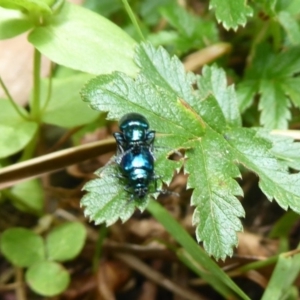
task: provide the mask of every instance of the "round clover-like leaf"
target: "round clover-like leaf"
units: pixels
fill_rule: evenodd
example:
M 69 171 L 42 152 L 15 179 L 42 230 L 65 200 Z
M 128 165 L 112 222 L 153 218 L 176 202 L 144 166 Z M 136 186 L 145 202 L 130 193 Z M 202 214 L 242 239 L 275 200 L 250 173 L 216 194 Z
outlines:
M 59 226 L 55 228 L 47 235 L 46 240 L 46 244 L 47 258 L 51 260 L 62 261 L 70 260 L 71 259 L 78 255 L 82 248 L 86 237 L 86 232 L 85 228 L 81 223 L 75 222 L 69 222 L 71 223 L 66 223 Z
M 37 293 L 44 296 L 54 296 L 59 294 L 63 292 L 67 287 L 70 281 L 70 277 L 68 273 L 63 266 L 57 263 L 48 261 L 43 261 L 33 265 L 27 270 L 26 275 L 26 281 L 33 290 Z
M 43 260 L 45 257 L 45 252 L 43 239 L 40 236 L 29 230 L 24 228 L 12 228 L 7 230 L 1 235 L 0 246 L 1 251 L 6 258 L 8 260 L 14 265 L 20 267 L 28 267 L 39 261 Z

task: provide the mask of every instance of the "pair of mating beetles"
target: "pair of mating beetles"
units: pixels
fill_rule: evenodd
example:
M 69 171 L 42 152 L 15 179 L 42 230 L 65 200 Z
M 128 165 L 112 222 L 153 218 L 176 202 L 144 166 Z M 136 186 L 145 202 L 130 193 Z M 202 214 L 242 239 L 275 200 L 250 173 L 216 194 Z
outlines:
M 149 185 L 153 180 L 155 183 L 155 192 L 157 191 L 156 186 L 156 181 L 159 177 L 156 176 L 154 172 L 154 162 L 153 147 L 155 135 L 155 131 L 149 129 L 149 123 L 145 117 L 136 113 L 129 113 L 122 117 L 119 123 L 120 132 L 116 132 L 113 134 L 117 144 L 117 153 L 115 159 L 115 161 L 123 174 L 117 177 L 126 179 L 127 183 L 125 190 L 131 194 L 131 199 L 137 198 L 140 199 L 144 198 L 149 192 Z

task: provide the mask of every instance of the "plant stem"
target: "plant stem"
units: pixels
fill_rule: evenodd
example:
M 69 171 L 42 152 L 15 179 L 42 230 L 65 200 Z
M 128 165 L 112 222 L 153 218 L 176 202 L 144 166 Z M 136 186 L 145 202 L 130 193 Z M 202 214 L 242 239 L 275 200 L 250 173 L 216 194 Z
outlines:
M 19 158 L 19 162 L 27 160 L 33 157 L 34 151 L 35 153 L 37 143 L 39 138 L 40 128 L 38 128 L 35 133 L 33 137 L 29 143 L 27 145 L 24 150 L 20 159 Z
M 145 41 L 145 39 L 141 30 L 139 26 L 136 18 L 127 0 L 122 0 L 123 3 L 126 11 L 130 18 L 136 30 L 142 41 Z
M 28 299 L 26 297 L 25 290 L 23 286 L 24 282 L 23 281 L 23 270 L 17 267 L 15 268 L 16 278 L 17 285 L 16 290 L 16 296 L 17 300 L 24 300 Z
M 47 97 L 42 109 L 41 110 L 42 113 L 46 110 L 47 106 L 49 103 L 51 98 L 52 90 L 52 84 L 53 74 L 54 64 L 52 61 L 50 64 L 49 80 L 48 84 Z
M 97 272 L 99 265 L 99 259 L 101 255 L 102 251 L 103 245 L 104 240 L 107 234 L 107 228 L 105 225 L 101 225 L 99 229 L 98 238 L 96 243 L 96 247 L 93 258 L 93 271 L 96 272 Z
M 15 109 L 17 113 L 21 116 L 21 118 L 28 120 L 28 117 L 23 113 L 25 112 L 22 112 L 20 108 L 15 102 L 9 92 L 1 77 L 0 78 L 0 84 L 4 91 L 8 99 L 11 103 L 11 104 Z
M 240 274 L 241 273 L 245 273 L 251 270 L 258 269 L 277 263 L 278 260 L 280 255 L 285 257 L 286 258 L 290 257 L 294 255 L 299 254 L 300 249 L 299 251 L 300 244 L 298 244 L 298 248 L 294 250 L 276 255 L 270 257 L 264 260 L 262 260 L 250 263 L 239 268 L 234 271 L 236 271 Z
M 39 122 L 40 116 L 40 76 L 41 60 L 41 56 L 40 52 L 36 49 L 35 49 L 34 53 L 34 57 L 33 76 L 33 98 L 31 110 L 31 115 L 34 120 L 38 122 Z

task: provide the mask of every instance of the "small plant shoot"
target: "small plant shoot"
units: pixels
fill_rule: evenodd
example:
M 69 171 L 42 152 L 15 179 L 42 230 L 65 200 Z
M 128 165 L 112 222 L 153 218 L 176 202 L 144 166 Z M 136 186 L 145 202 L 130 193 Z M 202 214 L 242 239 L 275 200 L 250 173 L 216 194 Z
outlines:
M 198 242 L 203 242 L 204 247 L 208 253 L 218 259 L 233 255 L 233 248 L 238 242 L 236 233 L 243 230 L 240 218 L 244 216 L 244 210 L 237 196 L 243 196 L 243 192 L 236 179 L 242 177 L 238 166 L 242 165 L 259 176 L 259 186 L 271 202 L 274 198 L 282 208 L 300 212 L 300 174 L 291 174 L 287 171 L 293 157 L 286 154 L 283 147 L 278 147 L 281 138 L 275 139 L 267 132 L 257 129 L 242 127 L 236 94 L 233 86 L 228 87 L 225 72 L 216 66 L 204 67 L 200 76 L 185 72 L 184 67 L 176 56 L 172 57 L 162 48 L 156 49 L 148 44 L 141 44 L 136 49 L 135 62 L 141 70 L 135 79 L 119 72 L 108 75 L 101 75 L 89 81 L 82 91 L 82 97 L 93 109 L 109 113 L 107 119 L 118 120 L 125 114 L 134 112 L 143 115 L 149 122 L 151 127 L 156 133 L 154 148 L 160 149 L 155 154 L 155 173 L 160 175 L 164 183 L 169 184 L 175 171 L 183 167 L 188 176 L 187 188 L 192 190 L 191 205 L 195 207 L 193 218 Z M 87 192 L 82 201 L 87 216 L 97 224 L 105 222 L 108 226 L 120 219 L 124 222 L 130 217 L 136 207 L 142 211 L 146 208 L 149 201 L 149 193 L 142 198 L 135 197 L 130 201 L 130 194 L 123 189 L 127 181 L 114 175 L 119 173 L 117 165 L 110 165 L 101 172 L 100 178 L 95 179 L 86 184 L 84 188 Z M 168 155 L 177 149 L 185 149 L 185 157 L 179 161 L 168 160 Z

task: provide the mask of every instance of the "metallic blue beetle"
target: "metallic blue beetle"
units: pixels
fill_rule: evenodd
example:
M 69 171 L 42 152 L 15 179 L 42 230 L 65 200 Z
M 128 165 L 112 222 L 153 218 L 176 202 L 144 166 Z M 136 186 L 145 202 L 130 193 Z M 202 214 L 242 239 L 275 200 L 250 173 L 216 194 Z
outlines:
M 153 146 L 155 135 L 155 131 L 149 130 L 149 123 L 145 117 L 136 113 L 130 113 L 123 116 L 119 122 L 120 132 L 113 133 L 116 140 L 118 149 L 117 155 L 115 160 L 119 167 L 122 174 L 118 177 L 126 179 L 127 183 L 125 190 L 129 192 L 132 196 L 140 199 L 144 198 L 149 193 L 149 184 L 154 181 L 156 191 L 156 181 L 158 178 L 154 173 L 154 165 Z
M 155 136 L 155 131 L 149 130 L 149 124 L 146 118 L 140 114 L 136 113 L 131 113 L 124 115 L 121 119 L 119 123 L 119 127 L 121 132 L 117 132 L 113 134 L 116 140 L 118 147 L 118 154 L 124 153 L 124 152 L 129 150 L 135 153 L 139 153 L 142 147 L 146 147 L 152 152 L 153 148 L 153 144 Z
M 155 191 L 156 189 L 156 178 L 154 174 L 154 158 L 148 147 L 140 146 L 139 152 L 137 153 L 129 150 L 123 155 L 119 164 L 122 174 L 127 181 L 127 185 L 125 186 L 125 190 L 129 192 L 132 196 L 132 198 L 136 197 L 140 199 L 145 197 L 148 193 L 149 189 L 148 188 L 149 184 L 153 181 L 155 181 Z

